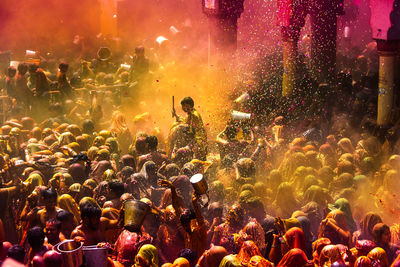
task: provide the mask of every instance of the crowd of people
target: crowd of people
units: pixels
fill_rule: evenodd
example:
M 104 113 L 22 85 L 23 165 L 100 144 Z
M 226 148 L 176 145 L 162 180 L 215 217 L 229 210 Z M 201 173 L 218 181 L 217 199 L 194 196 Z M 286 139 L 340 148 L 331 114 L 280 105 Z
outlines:
M 252 111 L 252 115 L 233 118 L 226 123 L 226 127 L 212 140 L 192 97 L 185 97 L 180 102 L 182 110 L 171 110 L 174 120 L 167 136 L 156 128 L 138 123 L 132 131 L 129 115 L 124 112 L 124 105 L 137 104 L 140 92 L 146 88 L 153 63 L 145 56 L 145 47 L 138 46 L 130 62 L 114 62 L 109 48 L 101 48 L 92 62 L 82 61 L 72 66 L 66 63 L 47 62 L 42 64 L 20 62 L 17 67 L 9 67 L 2 83 L 10 99 L 10 113 L 1 128 L 0 259 L 7 266 L 67 266 L 56 245 L 68 239 L 86 246 L 97 246 L 108 249 L 108 266 L 142 267 L 173 266 L 193 267 L 328 266 L 400 266 L 400 227 L 398 223 L 400 211 L 397 193 L 400 189 L 400 157 L 397 142 L 397 124 L 379 128 L 374 121 L 377 85 L 371 75 L 340 74 L 335 92 L 321 84 L 315 92 L 304 94 L 306 85 L 288 107 L 288 99 L 270 99 L 268 107 L 259 86 L 242 92 L 250 102 L 239 100 L 233 104 L 237 110 Z M 141 201 L 149 208 L 141 226 L 135 232 L 124 225 L 125 203 L 131 200 Z M 190 178 L 201 173 L 208 184 L 208 194 L 200 195 L 192 186 Z M 359 56 L 357 66 L 361 67 L 366 59 Z

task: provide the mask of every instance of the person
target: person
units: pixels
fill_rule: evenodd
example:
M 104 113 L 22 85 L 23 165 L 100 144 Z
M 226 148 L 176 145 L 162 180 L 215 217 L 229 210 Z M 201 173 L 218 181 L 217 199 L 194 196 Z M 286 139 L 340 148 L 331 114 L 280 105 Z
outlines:
M 30 249 L 28 253 L 28 265 L 32 267 L 32 261 L 35 256 L 39 256 L 42 257 L 46 251 L 48 251 L 52 247 L 44 244 L 45 238 L 45 234 L 41 228 L 37 226 L 36 226 L 28 230 L 27 239 L 29 244 L 31 248 Z
M 223 223 L 215 227 L 212 239 L 212 244 L 224 247 L 229 253 L 237 253 L 238 249 L 234 242 L 234 234 L 239 233 L 243 226 L 245 219 L 244 209 L 239 205 L 233 205 L 226 216 L 226 222 Z
M 135 48 L 135 56 L 133 57 L 130 76 L 131 76 L 130 80 L 133 81 L 142 81 L 146 76 L 149 72 L 149 66 L 150 68 L 149 60 L 145 55 L 145 50 L 144 46 L 140 45 Z
M 149 161 L 145 162 L 140 172 L 140 173 L 134 175 L 135 179 L 137 179 L 136 181 L 140 183 L 146 187 L 146 188 L 141 188 L 142 192 L 147 188 L 145 194 L 150 194 L 152 201 L 153 202 L 155 206 L 159 206 L 163 196 L 165 193 L 165 188 L 159 186 L 158 182 L 165 178 L 160 174 L 158 172 L 157 165 L 152 161 Z
M 59 70 L 57 74 L 57 89 L 61 92 L 62 98 L 60 99 L 64 99 L 69 98 L 72 96 L 72 88 L 68 80 L 67 79 L 66 75 L 68 71 L 69 66 L 67 63 L 63 62 L 59 64 Z
M 225 256 L 221 261 L 219 265 L 219 267 L 238 267 L 242 266 L 238 258 L 234 255 L 230 254 L 230 255 Z
M 180 216 L 180 223 L 186 232 L 185 237 L 185 248 L 190 249 L 196 253 L 197 257 L 203 254 L 206 249 L 207 245 L 207 229 L 203 215 L 202 215 L 198 201 L 198 198 L 194 192 L 192 198 L 192 203 L 194 211 L 194 217 L 189 210 L 185 210 Z
M 108 182 L 109 193 L 107 197 L 108 201 L 104 202 L 103 208 L 109 207 L 115 209 L 120 210 L 122 204 L 120 200 L 121 196 L 123 195 L 125 190 L 124 185 L 123 183 L 118 180 L 112 180 Z
M 126 121 L 126 117 L 122 114 L 122 112 L 117 110 L 112 113 L 112 114 L 110 130 L 111 134 L 116 137 L 118 141 L 119 147 L 121 151 L 121 155 L 127 154 L 129 149 L 129 146 L 132 144 L 133 140 Z
M 373 228 L 372 232 L 373 238 L 373 240 L 377 246 L 385 250 L 389 263 L 390 264 L 393 262 L 397 255 L 399 251 L 399 247 L 391 242 L 391 235 L 389 226 L 385 224 L 381 223 L 377 223 Z
M 7 254 L 8 258 L 10 258 L 15 260 L 18 262 L 23 264 L 25 261 L 26 252 L 24 248 L 18 245 L 13 245 L 12 247 L 8 249 Z
M 187 244 L 187 239 L 185 239 L 187 233 L 185 231 L 182 227 L 176 227 L 180 225 L 179 221 L 183 206 L 182 201 L 178 195 L 175 186 L 170 181 L 164 180 L 160 180 L 159 184 L 170 189 L 172 197 L 172 205 L 168 205 L 164 210 L 164 215 L 163 222 L 158 231 L 157 235 L 158 245 L 162 258 L 166 259 L 167 262 L 172 262 L 177 256 L 180 251 L 185 248 L 185 244 Z
M 36 97 L 40 99 L 47 100 L 49 99 L 49 95 L 50 87 L 45 73 L 43 69 L 38 68 L 36 71 L 36 84 L 34 88 L 34 90 Z
M 372 231 L 374 226 L 379 223 L 383 223 L 381 217 L 377 214 L 372 212 L 368 212 L 361 221 L 360 224 L 360 230 L 353 233 L 353 244 L 355 244 L 357 240 L 371 240 L 372 242 L 373 238 Z
M 368 257 L 373 260 L 378 261 L 382 267 L 389 267 L 389 263 L 388 258 L 384 249 L 379 247 L 373 249 L 368 253 L 367 257 Z
M 158 151 L 158 138 L 155 136 L 150 136 L 146 137 L 146 142 L 149 153 L 144 155 L 141 155 L 138 160 L 138 167 L 137 171 L 141 170 L 145 162 L 151 161 L 155 163 L 158 170 L 164 163 L 167 164 L 168 162 L 168 157 L 164 154 Z
M 25 110 L 29 110 L 29 106 L 31 105 L 33 95 L 31 90 L 28 88 L 27 83 L 25 76 L 28 70 L 28 65 L 25 63 L 20 63 L 17 68 L 18 72 L 16 76 L 16 88 L 15 86 L 16 92 L 16 97 L 17 103 L 21 103 L 21 106 L 25 107 Z
M 250 259 L 254 256 L 262 256 L 257 246 L 253 241 L 249 240 L 244 242 L 243 243 L 238 254 L 237 253 L 237 257 L 239 261 L 242 266 L 247 266 L 249 263 Z
M 321 223 L 319 233 L 319 238 L 323 237 L 327 237 L 331 240 L 333 244 L 342 244 L 351 247 L 351 234 L 349 230 L 346 222 L 346 218 L 343 212 L 339 210 L 332 210 Z
M 53 189 L 50 188 L 43 191 L 42 194 L 44 204 L 44 208 L 39 210 L 36 215 L 41 227 L 45 227 L 46 226 L 46 222 L 51 219 L 56 219 L 57 213 L 61 210 L 57 205 L 57 192 Z
M 70 239 L 71 235 L 72 232 L 77 225 L 74 221 L 75 221 L 75 218 L 73 214 L 65 210 L 61 210 L 63 211 L 58 212 L 56 218 L 56 220 L 60 222 L 60 232 L 59 237 L 61 241 L 63 241 L 67 239 Z
M 159 266 L 158 253 L 157 249 L 154 245 L 146 244 L 141 247 L 135 258 L 135 267 L 157 267 Z
M 16 71 L 15 67 L 11 66 L 7 68 L 7 70 L 6 85 L 6 89 L 8 97 L 17 98 L 16 85 L 16 81 L 15 74 L 16 76 Z
M 95 74 L 104 73 L 102 74 L 109 73 L 113 73 L 115 69 L 115 66 L 111 59 L 112 55 L 110 48 L 106 47 L 100 47 L 98 51 L 97 52 L 97 58 L 93 60 L 90 66 Z
M 63 210 L 70 212 L 72 215 L 73 213 L 73 222 L 75 226 L 79 224 L 80 220 L 81 220 L 80 213 L 78 205 L 74 199 L 73 197 L 68 194 L 64 194 L 59 197 L 58 198 L 58 207 L 62 209 Z M 58 217 L 58 215 L 60 212 L 59 210 L 56 217 Z
M 273 265 L 273 264 L 264 258 L 260 256 L 256 255 L 250 259 L 250 260 L 248 264 L 249 267 L 272 267 Z
M 283 236 L 279 235 L 274 235 L 274 239 L 271 250 L 269 254 L 269 258 L 275 263 L 281 262 L 283 256 L 291 249 L 300 249 L 306 253 L 306 243 L 304 233 L 299 227 L 294 227 L 289 229 Z
M 98 243 L 105 242 L 105 230 L 110 229 L 119 228 L 121 217 L 117 220 L 110 220 L 104 217 L 101 217 L 101 209 L 97 206 L 89 204 L 84 206 L 81 210 L 81 215 L 82 223 L 74 229 L 70 237 L 78 242 L 83 242 L 87 246 L 93 245 L 97 245 Z
M 209 250 L 205 251 L 201 257 L 199 259 L 197 263 L 198 266 L 203 267 L 219 266 L 220 263 L 224 257 L 228 255 L 228 253 L 224 247 L 218 246 L 214 246 L 213 244 Z
M 345 215 L 346 217 L 346 222 L 348 226 L 351 233 L 353 234 L 357 229 L 357 227 L 352 214 L 349 201 L 347 199 L 343 198 L 339 198 L 334 204 L 332 208 L 341 210 Z
M 266 235 L 262 227 L 257 221 L 253 220 L 252 220 L 241 230 L 239 234 L 243 240 L 252 240 L 257 246 L 257 247 L 263 256 L 264 255 L 266 248 L 265 243 L 266 245 L 265 239 L 265 235 Z
M 49 244 L 53 246 L 57 244 L 61 241 L 60 238 L 61 222 L 60 222 L 55 219 L 51 219 L 47 221 L 46 220 L 45 232 L 46 238 L 45 243 Z
M 147 246 L 142 250 L 140 249 L 144 246 L 149 245 L 154 242 L 153 238 L 141 228 L 141 232 L 131 232 L 127 230 L 123 230 L 118 237 L 115 243 L 115 251 L 117 255 L 117 261 L 126 267 L 137 266 L 134 264 L 142 264 L 140 266 L 147 266 L 143 264 L 152 264 L 159 260 L 158 259 L 158 254 L 154 250 L 152 245 L 151 247 Z M 137 254 L 141 251 L 141 255 Z M 154 266 L 150 265 L 148 266 Z
M 303 250 L 302 250 L 298 248 L 293 248 L 286 253 L 282 259 L 276 266 L 279 267 L 292 267 L 303 266 L 307 266 L 311 267 L 312 265 L 308 260 Z
M 273 203 L 272 204 L 274 207 L 278 216 L 286 217 L 287 218 L 291 216 L 291 214 L 299 208 L 299 203 L 295 196 L 293 187 L 291 183 L 287 182 L 282 182 L 277 189 L 277 192 L 276 197 Z
M 243 145 L 236 137 L 238 132 L 237 126 L 233 124 L 228 124 L 223 131 L 218 134 L 216 138 L 216 141 L 219 146 L 219 153 L 221 158 L 223 158 L 227 155 L 230 154 L 232 155 L 236 158 L 238 158 L 240 154 L 241 154 L 245 147 Z
M 192 136 L 193 144 L 193 148 L 195 157 L 201 160 L 206 160 L 207 150 L 208 145 L 207 144 L 207 135 L 202 119 L 200 115 L 194 107 L 194 100 L 190 97 L 184 97 L 181 102 L 182 109 L 187 115 L 186 119 L 182 118 L 176 114 L 175 108 L 173 108 L 172 115 L 176 118 L 178 122 L 187 124 L 189 127 L 188 133 Z
M 177 257 L 179 258 L 175 259 L 172 265 L 172 266 L 177 267 L 189 267 L 191 266 L 189 261 L 186 259 L 182 257 Z
M 11 204 L 14 198 L 17 198 L 20 193 L 27 189 L 25 187 L 30 187 L 27 185 L 21 185 L 18 183 L 14 186 L 10 186 L 0 189 L 0 199 L 1 203 L 3 203 L 0 207 L 0 236 L 4 236 L 4 233 L 7 233 L 7 240 L 14 244 L 18 242 L 19 237 L 18 236 L 17 229 L 14 218 L 14 213 L 12 209 L 12 205 Z M 5 168 L 5 163 L 4 158 L 0 156 L 0 167 Z M 25 202 L 29 202 L 28 200 Z
M 354 264 L 355 267 L 372 266 L 373 266 L 373 262 L 372 261 L 369 257 L 365 256 L 362 256 L 358 257 Z

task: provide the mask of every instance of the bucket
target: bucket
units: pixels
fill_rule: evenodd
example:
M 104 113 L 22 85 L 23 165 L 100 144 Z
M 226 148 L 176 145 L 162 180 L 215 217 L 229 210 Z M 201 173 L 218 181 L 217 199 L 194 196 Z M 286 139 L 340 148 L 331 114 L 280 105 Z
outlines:
M 234 102 L 239 104 L 244 103 L 244 102 L 249 100 L 250 98 L 250 94 L 249 96 L 248 92 L 243 93 L 241 96 L 240 96 L 234 100 Z
M 62 242 L 61 242 L 57 245 L 56 246 L 56 251 L 62 254 L 63 262 L 65 267 L 78 267 L 82 265 L 83 264 L 82 243 L 78 243 L 73 240 L 66 240 Z
M 124 218 L 124 226 L 128 231 L 135 232 L 139 232 L 142 224 L 149 210 L 149 205 L 143 202 L 137 200 L 133 200 L 131 199 L 124 202 L 124 207 L 125 211 Z
M 190 181 L 194 189 L 195 193 L 199 198 L 200 203 L 200 206 L 204 207 L 208 206 L 209 199 L 208 194 L 208 185 L 202 174 L 194 174 L 190 179 Z
M 130 71 L 131 67 L 131 65 L 125 64 L 121 64 L 120 66 L 123 70 L 128 71 Z
M 190 181 L 193 187 L 196 194 L 199 195 L 207 194 L 208 186 L 208 185 L 203 175 L 199 173 L 194 175 L 190 178 Z
M 86 267 L 107 267 L 107 255 L 108 249 L 106 248 L 100 248 L 95 245 L 93 246 L 83 246 L 82 251 L 83 249 L 83 253 L 85 260 Z
M 251 115 L 250 113 L 246 113 L 233 110 L 232 112 L 231 110 L 231 115 L 232 119 L 239 120 L 247 120 L 251 119 Z

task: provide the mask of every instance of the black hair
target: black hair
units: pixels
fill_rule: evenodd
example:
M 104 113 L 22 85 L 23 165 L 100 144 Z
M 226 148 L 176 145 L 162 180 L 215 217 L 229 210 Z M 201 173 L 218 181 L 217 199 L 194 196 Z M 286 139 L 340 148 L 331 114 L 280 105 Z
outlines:
M 32 73 L 36 72 L 39 67 L 34 63 L 30 63 L 28 66 L 28 69 L 30 73 Z
M 119 197 L 125 192 L 124 184 L 118 180 L 114 179 L 116 180 L 110 180 L 112 181 L 108 182 L 109 189 L 113 192 Z
M 194 100 L 190 97 L 186 97 L 181 100 L 181 105 L 189 104 L 191 107 L 194 107 Z
M 146 142 L 148 145 L 149 149 L 153 150 L 157 149 L 158 144 L 158 140 L 156 136 L 152 135 L 147 137 L 146 138 Z
M 180 217 L 180 221 L 182 226 L 190 226 L 190 224 L 191 220 L 196 219 L 196 215 L 195 214 L 192 210 L 186 209 L 182 212 L 182 213 Z
M 69 65 L 68 64 L 68 63 L 63 62 L 59 64 L 59 68 L 60 70 L 65 69 L 63 70 L 68 70 Z
M 21 246 L 17 245 L 13 245 L 12 247 L 8 249 L 7 255 L 8 257 L 13 259 L 21 263 L 24 263 L 25 256 L 26 252 L 24 248 Z
M 197 254 L 196 252 L 190 249 L 186 248 L 184 249 L 183 249 L 179 252 L 178 257 L 184 258 L 188 260 L 190 262 L 191 266 L 194 266 L 196 264 Z
M 97 206 L 89 204 L 87 205 L 85 205 L 81 210 L 81 218 L 96 218 L 94 217 L 100 218 L 101 216 L 101 209 Z
M 130 166 L 126 166 L 124 167 L 123 167 L 119 173 L 120 176 L 123 181 L 124 181 L 128 178 L 133 174 L 136 172 L 134 168 Z
M 57 229 L 57 230 L 61 229 L 61 221 L 58 220 L 53 218 L 50 218 L 50 219 L 46 221 L 46 225 L 48 223 L 52 224 L 56 224 L 55 225 Z
M 44 243 L 45 238 L 45 234 L 42 228 L 37 226 L 28 230 L 27 237 L 28 242 L 32 248 L 40 248 Z
M 17 69 L 20 74 L 25 74 L 28 70 L 28 65 L 25 63 L 22 63 L 18 64 L 18 65 Z
M 374 242 L 379 244 L 382 240 L 382 236 L 386 230 L 389 230 L 390 232 L 390 227 L 387 225 L 383 223 L 378 223 L 373 227 L 372 234 L 374 240 L 373 240 Z
M 56 218 L 58 221 L 63 222 L 70 220 L 72 217 L 73 219 L 73 214 L 68 211 L 64 210 L 62 210 L 57 213 Z
M 50 188 L 47 189 L 42 192 L 42 195 L 43 199 L 47 200 L 48 199 L 57 199 L 57 193 L 54 189 Z

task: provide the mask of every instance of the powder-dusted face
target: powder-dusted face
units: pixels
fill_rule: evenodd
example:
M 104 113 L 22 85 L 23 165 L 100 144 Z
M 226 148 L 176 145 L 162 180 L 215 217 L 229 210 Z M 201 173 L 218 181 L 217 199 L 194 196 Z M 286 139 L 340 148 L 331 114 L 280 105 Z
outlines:
M 45 232 L 47 237 L 52 240 L 53 239 L 57 238 L 58 234 L 57 226 L 55 221 L 53 222 L 46 222 Z
M 182 110 L 187 113 L 191 111 L 192 108 L 191 105 L 187 104 L 183 104 L 182 106 Z
M 168 222 L 172 222 L 176 216 L 175 211 L 172 206 L 173 205 L 170 205 L 166 207 L 165 212 L 165 220 Z

